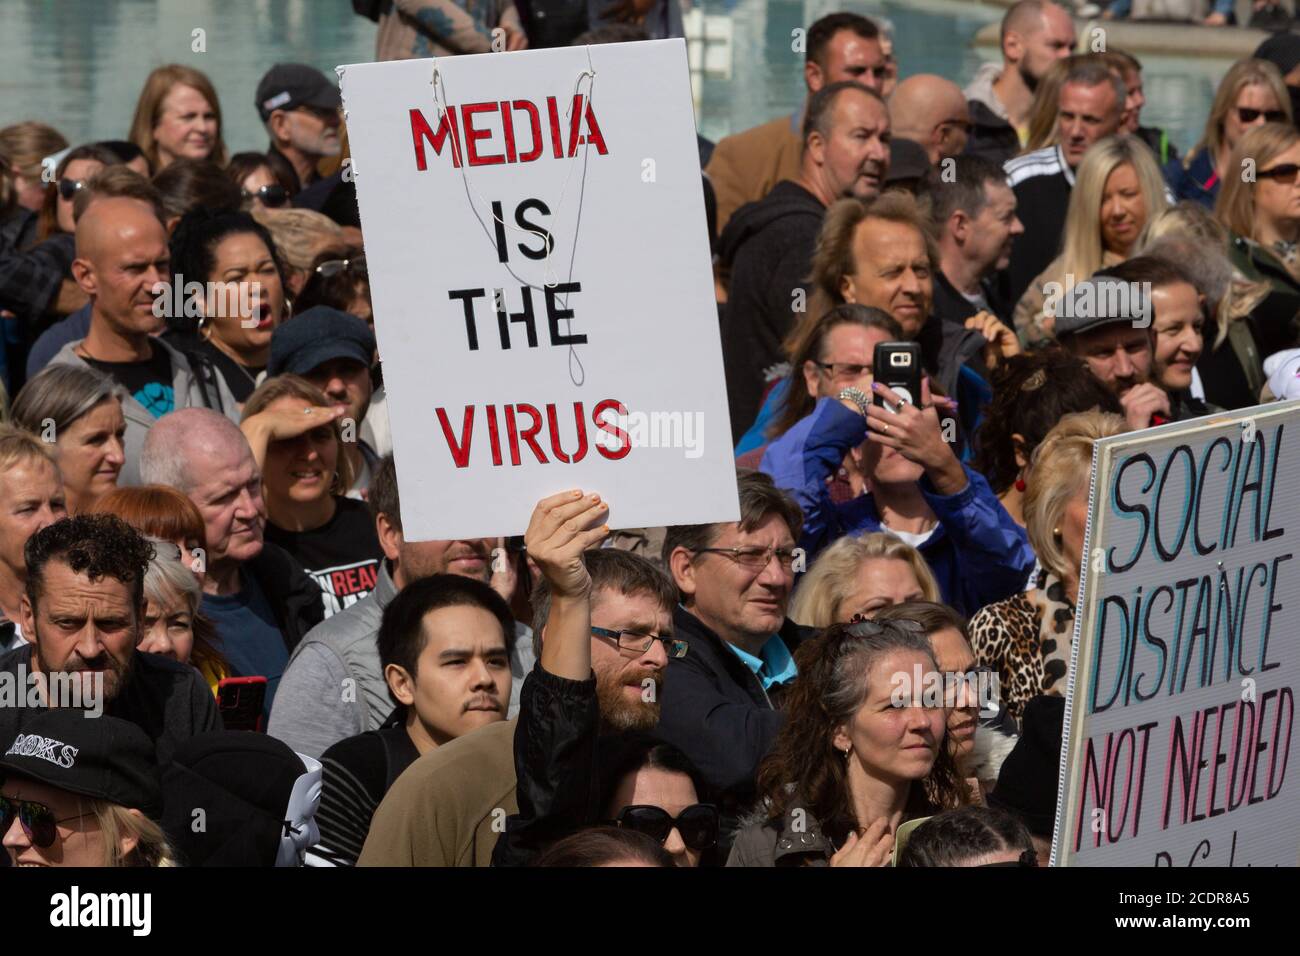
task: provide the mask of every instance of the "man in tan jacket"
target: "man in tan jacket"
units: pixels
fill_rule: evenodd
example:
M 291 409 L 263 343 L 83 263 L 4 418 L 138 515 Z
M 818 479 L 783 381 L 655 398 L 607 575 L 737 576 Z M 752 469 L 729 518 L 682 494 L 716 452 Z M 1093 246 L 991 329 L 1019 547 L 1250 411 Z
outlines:
M 717 232 L 720 236 L 729 218 L 743 204 L 764 198 L 781 179 L 799 179 L 802 144 L 802 107 L 793 116 L 783 117 L 724 138 L 717 144 L 706 170 L 717 197 Z M 809 96 L 831 83 L 851 79 L 879 92 L 889 70 L 878 27 L 870 20 L 854 13 L 834 13 L 814 22 L 806 37 L 805 81 Z

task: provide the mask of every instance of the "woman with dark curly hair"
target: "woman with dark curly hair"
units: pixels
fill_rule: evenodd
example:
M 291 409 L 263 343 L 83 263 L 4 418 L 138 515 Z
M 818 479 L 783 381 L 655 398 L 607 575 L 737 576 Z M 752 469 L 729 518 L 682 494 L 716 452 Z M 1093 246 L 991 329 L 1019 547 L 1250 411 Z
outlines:
M 799 674 L 786 697 L 787 720 L 757 777 L 763 818 L 740 830 L 727 866 L 883 866 L 892 858 L 895 832 L 904 821 L 970 802 L 970 793 L 959 779 L 950 749 L 944 746 L 946 713 L 943 699 L 928 700 L 914 684 L 915 676 L 939 671 L 922 626 L 910 621 L 862 622 L 834 625 L 800 647 L 795 656 Z
M 972 467 L 983 474 L 1005 509 L 1018 524 L 1025 527 L 1024 496 L 1031 457 L 1043 438 L 1067 414 L 1091 410 L 1123 414 L 1118 400 L 1080 359 L 1055 346 L 1011 357 L 993 375 L 994 396 L 977 433 Z
M 171 315 L 165 337 L 172 345 L 189 354 L 199 354 L 213 364 L 238 402 L 246 402 L 269 360 L 272 333 L 288 313 L 280 260 L 268 231 L 245 212 L 210 213 L 199 209 L 182 218 L 171 237 L 171 266 L 175 283 L 201 282 L 205 291 L 200 301 L 191 305 L 186 294 L 186 315 Z

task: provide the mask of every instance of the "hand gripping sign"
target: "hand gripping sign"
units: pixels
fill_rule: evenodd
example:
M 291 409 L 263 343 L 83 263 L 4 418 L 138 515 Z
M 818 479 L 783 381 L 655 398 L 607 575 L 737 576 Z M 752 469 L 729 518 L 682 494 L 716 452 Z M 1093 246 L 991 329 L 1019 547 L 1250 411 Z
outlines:
M 673 40 L 353 65 L 339 68 L 401 490 L 404 530 L 413 541 L 522 533 L 537 499 L 579 486 L 614 501 L 613 521 L 622 528 L 738 519 L 738 504 L 685 45 Z
M 1211 866 L 1296 865 L 1300 850 L 1300 737 L 1295 734 L 1295 697 L 1300 678 L 1300 498 L 1300 402 L 1287 402 L 1181 422 L 1101 440 L 1096 444 L 1080 603 L 1074 636 L 1053 860 L 1057 865 Z

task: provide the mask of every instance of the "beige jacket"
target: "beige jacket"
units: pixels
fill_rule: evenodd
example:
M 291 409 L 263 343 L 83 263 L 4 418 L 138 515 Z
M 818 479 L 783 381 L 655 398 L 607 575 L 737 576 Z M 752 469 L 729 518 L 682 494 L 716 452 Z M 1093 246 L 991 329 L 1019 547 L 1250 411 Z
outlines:
M 490 724 L 454 740 L 419 758 L 393 784 L 375 814 L 357 866 L 413 867 L 487 867 L 507 817 L 518 812 L 513 744 L 517 719 Z
M 784 179 L 796 180 L 800 177 L 802 141 L 800 134 L 801 114 L 776 119 L 759 126 L 724 138 L 716 145 L 705 171 L 714 189 L 717 202 L 717 231 L 720 236 L 728 221 L 738 208 L 746 203 L 764 198 L 778 182 Z

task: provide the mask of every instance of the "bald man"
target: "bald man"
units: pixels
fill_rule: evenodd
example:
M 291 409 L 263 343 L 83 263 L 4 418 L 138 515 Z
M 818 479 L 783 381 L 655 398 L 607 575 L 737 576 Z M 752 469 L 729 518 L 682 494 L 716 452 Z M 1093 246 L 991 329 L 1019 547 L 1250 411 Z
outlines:
M 918 74 L 899 83 L 888 101 L 890 122 L 894 137 L 912 140 L 924 149 L 931 165 L 936 167 L 943 159 L 954 158 L 962 153 L 966 147 L 970 124 L 967 101 L 961 89 L 949 80 L 933 74 Z
M 1055 62 L 1071 54 L 1076 44 L 1075 28 L 1069 13 L 1061 6 L 1048 0 L 1021 0 L 1008 9 L 1001 23 L 1002 64 L 989 63 L 982 66 L 965 92 L 969 104 L 972 127 L 967 152 L 1001 164 L 1017 155 L 1027 140 L 1029 116 L 1038 83 Z
M 294 558 L 262 537 L 267 516 L 261 488 L 261 473 L 248 443 L 238 426 L 210 408 L 188 408 L 163 416 L 147 435 L 140 457 L 140 471 L 144 483 L 166 485 L 181 491 L 195 504 L 204 520 L 206 541 L 204 595 L 199 610 L 213 622 L 222 641 L 222 651 L 237 676 L 264 676 L 268 682 L 263 712 L 266 719 L 292 649 L 325 615 L 320 589 Z M 316 409 L 306 414 L 328 421 L 331 409 Z
M 94 367 L 110 376 L 125 392 L 122 402 L 126 422 L 125 463 L 118 480 L 123 485 L 140 484 L 138 459 L 147 433 L 161 416 L 177 408 L 215 405 L 234 418 L 238 414 L 234 398 L 219 375 L 208 381 L 197 376 L 184 356 L 154 336 L 163 329 L 163 319 L 155 310 L 155 285 L 165 294 L 171 293 L 167 233 L 150 203 L 130 198 L 110 198 L 92 204 L 76 224 L 77 256 L 72 265 L 73 278 L 90 299 L 90 327 L 86 337 L 66 344 L 50 362 Z

